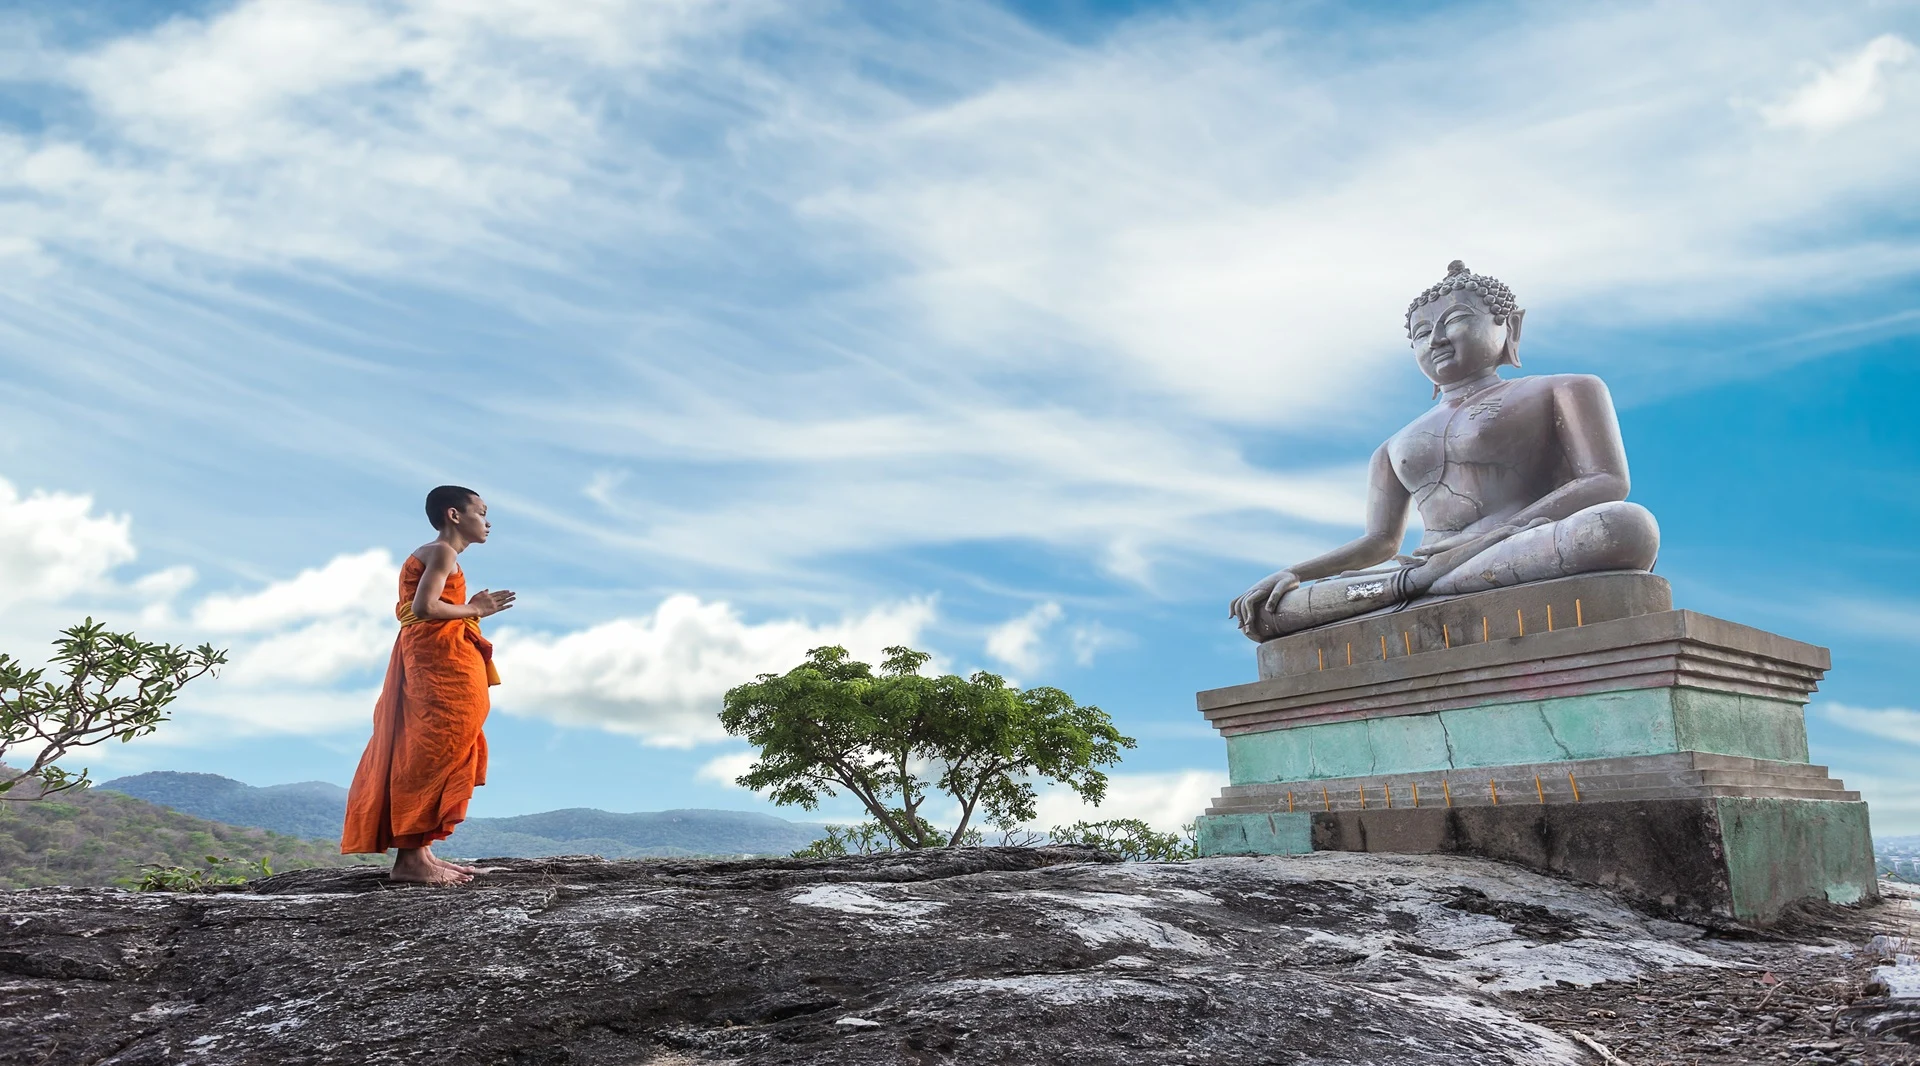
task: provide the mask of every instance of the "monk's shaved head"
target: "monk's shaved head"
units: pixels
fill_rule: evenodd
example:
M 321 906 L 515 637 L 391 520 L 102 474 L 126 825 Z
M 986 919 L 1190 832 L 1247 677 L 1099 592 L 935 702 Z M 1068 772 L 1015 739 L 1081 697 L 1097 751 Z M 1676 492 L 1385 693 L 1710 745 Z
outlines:
M 473 490 L 461 486 L 443 485 L 431 490 L 426 499 L 425 507 L 428 518 L 434 529 L 439 530 L 445 528 L 446 516 L 448 509 L 464 509 L 479 495 Z

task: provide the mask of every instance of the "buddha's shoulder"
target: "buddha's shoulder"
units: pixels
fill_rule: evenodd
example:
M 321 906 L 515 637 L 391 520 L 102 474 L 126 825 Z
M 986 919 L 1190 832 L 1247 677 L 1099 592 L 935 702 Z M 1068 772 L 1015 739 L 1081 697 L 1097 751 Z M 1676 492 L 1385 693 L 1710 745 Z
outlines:
M 1607 393 L 1607 387 L 1600 377 L 1591 374 L 1565 373 L 1527 375 L 1510 379 L 1510 387 L 1516 391 L 1547 393 L 1558 392 L 1592 392 Z

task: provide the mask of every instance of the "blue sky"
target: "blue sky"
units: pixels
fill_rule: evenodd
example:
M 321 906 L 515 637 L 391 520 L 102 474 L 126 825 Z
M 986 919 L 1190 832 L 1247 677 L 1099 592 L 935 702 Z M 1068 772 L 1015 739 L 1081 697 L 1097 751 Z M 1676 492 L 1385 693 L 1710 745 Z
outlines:
M 247 0 L 239 3 L 27 5 L 0 25 L 0 646 L 27 656 L 88 612 L 162 638 L 231 646 L 234 667 L 184 698 L 167 730 L 90 759 L 98 777 L 161 768 L 218 772 L 257 784 L 351 777 L 386 657 L 396 563 L 428 535 L 418 501 L 434 483 L 470 483 L 490 500 L 497 537 L 465 558 L 474 586 L 515 587 L 521 604 L 493 624 L 505 677 L 489 727 L 495 769 L 473 812 L 765 806 L 728 782 L 744 753 L 714 722 L 723 689 L 833 641 L 869 655 L 897 640 L 1101 705 L 1141 742 L 1118 773 L 1108 812 L 1178 822 L 1224 779 L 1224 749 L 1193 711 L 1193 692 L 1252 678 L 1252 649 L 1226 619 L 1226 602 L 1259 576 L 1353 535 L 1369 451 L 1428 403 L 1398 316 L 1454 257 L 1508 282 L 1528 309 L 1525 370 L 1599 372 L 1619 403 L 1638 499 L 1658 515 L 1677 604 L 1833 647 L 1836 667 L 1807 713 L 1815 756 L 1869 796 L 1878 832 L 1920 832 L 1920 712 L 1913 709 L 1920 434 L 1906 414 L 1918 389 L 1920 14 L 1912 3 L 1523 5 L 945 4 Z M 1050 795 L 1043 820 L 1078 813 Z

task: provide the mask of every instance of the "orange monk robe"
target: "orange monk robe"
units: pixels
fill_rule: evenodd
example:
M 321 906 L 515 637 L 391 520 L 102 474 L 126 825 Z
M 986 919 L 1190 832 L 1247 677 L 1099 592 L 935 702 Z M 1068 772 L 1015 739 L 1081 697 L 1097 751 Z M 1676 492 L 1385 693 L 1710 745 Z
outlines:
M 419 559 L 410 557 L 401 570 L 396 615 L 402 622 L 375 710 L 373 735 L 361 759 L 349 793 L 341 846 L 342 853 L 379 853 L 391 848 L 418 848 L 448 837 L 464 818 L 474 788 L 485 783 L 487 745 L 481 729 L 489 710 L 488 686 L 500 682 L 491 662 L 492 646 L 481 634 L 477 619 L 425 620 L 414 617 L 411 605 L 425 567 Z M 439 599 L 454 604 L 466 603 L 465 575 L 457 571 L 449 576 Z

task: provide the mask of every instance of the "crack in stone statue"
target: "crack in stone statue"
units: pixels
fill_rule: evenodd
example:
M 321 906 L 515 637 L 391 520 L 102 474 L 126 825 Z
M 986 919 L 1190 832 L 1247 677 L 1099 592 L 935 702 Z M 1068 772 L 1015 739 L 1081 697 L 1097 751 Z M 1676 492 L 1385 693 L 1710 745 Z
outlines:
M 1434 596 L 1450 596 L 1595 571 L 1651 569 L 1658 551 L 1658 527 L 1649 511 L 1625 500 L 1629 487 L 1627 462 L 1610 393 L 1597 376 L 1574 374 L 1500 378 L 1499 366 L 1516 366 L 1523 314 L 1504 283 L 1472 272 L 1456 259 L 1444 279 L 1421 294 L 1407 309 L 1406 325 L 1417 363 L 1435 385 L 1436 405 L 1383 444 L 1371 459 L 1365 534 L 1343 546 L 1270 575 L 1231 603 L 1231 612 L 1249 638 L 1262 641 Z M 1419 508 L 1425 536 L 1411 555 L 1398 555 L 1411 505 Z

